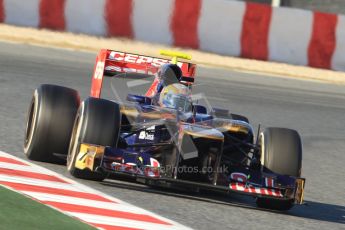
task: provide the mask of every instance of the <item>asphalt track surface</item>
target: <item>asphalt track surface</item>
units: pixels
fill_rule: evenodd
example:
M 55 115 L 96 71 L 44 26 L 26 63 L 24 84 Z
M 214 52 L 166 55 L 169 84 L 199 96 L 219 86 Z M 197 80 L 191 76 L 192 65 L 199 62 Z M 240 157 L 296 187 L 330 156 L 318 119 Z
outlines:
M 160 189 L 154 189 L 132 182 L 117 180 L 108 180 L 102 183 L 79 180 L 85 184 L 128 202 L 156 213 L 196 229 L 345 229 L 345 121 L 345 86 L 259 75 L 235 72 L 223 69 L 215 69 L 199 67 L 197 82 L 204 86 L 204 92 L 212 104 L 230 108 L 232 112 L 246 115 L 256 129 L 260 121 L 263 127 L 273 126 L 288 127 L 298 130 L 302 136 L 304 149 L 302 174 L 307 179 L 305 195 L 306 205 L 298 206 L 287 212 L 273 212 L 256 208 L 254 198 L 233 195 L 229 196 L 213 193 L 204 193 L 200 194 Z M 0 43 L 0 150 L 7 152 L 24 159 L 22 150 L 26 112 L 33 90 L 42 83 L 59 84 L 78 89 L 84 99 L 88 95 L 90 87 L 90 78 L 96 54 L 7 43 Z M 38 164 L 71 178 L 64 166 L 42 163 Z

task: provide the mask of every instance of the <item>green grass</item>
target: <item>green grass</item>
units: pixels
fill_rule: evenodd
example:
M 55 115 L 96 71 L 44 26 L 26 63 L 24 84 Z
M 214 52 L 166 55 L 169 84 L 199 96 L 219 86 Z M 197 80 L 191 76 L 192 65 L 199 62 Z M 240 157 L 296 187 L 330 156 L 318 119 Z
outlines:
M 14 230 L 19 230 L 23 229 L 28 230 L 39 230 L 41 229 L 56 230 L 65 229 L 63 230 L 71 229 L 76 230 L 83 229 L 94 229 L 94 228 L 86 224 L 66 215 L 59 212 L 51 208 L 33 200 L 22 195 L 0 186 L 0 230 L 4 229 L 9 230 L 16 229 Z

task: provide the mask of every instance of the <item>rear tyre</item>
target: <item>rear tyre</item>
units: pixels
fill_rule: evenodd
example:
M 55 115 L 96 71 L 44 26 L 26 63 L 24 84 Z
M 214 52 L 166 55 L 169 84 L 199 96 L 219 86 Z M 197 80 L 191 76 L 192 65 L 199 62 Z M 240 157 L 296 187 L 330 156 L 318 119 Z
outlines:
M 48 85 L 44 84 L 36 89 L 32 98 L 28 112 L 25 135 L 24 146 L 24 154 L 31 160 L 54 163 L 64 163 L 65 160 L 57 157 L 53 153 L 67 154 L 72 129 L 75 116 L 77 112 L 80 102 L 80 98 L 77 91 L 69 88 L 55 85 Z
M 249 123 L 249 122 L 248 118 L 242 115 L 236 114 L 232 114 L 231 112 L 230 117 L 231 119 L 236 120 L 245 121 L 243 122 Z
M 90 180 L 100 181 L 104 180 L 107 175 L 107 173 L 91 171 L 87 169 L 82 170 L 75 167 L 76 158 L 79 152 L 81 142 L 82 143 L 86 143 L 104 146 L 116 147 L 119 137 L 119 133 L 121 122 L 120 108 L 118 104 L 105 99 L 91 98 L 87 98 L 81 105 L 76 116 L 69 148 L 67 159 L 67 170 L 75 177 Z
M 261 162 L 263 166 L 263 172 L 271 172 L 279 174 L 292 176 L 297 177 L 301 177 L 302 159 L 302 145 L 300 136 L 297 131 L 289 129 L 283 128 L 268 128 L 260 135 L 261 151 Z M 259 207 L 278 210 L 288 210 L 292 208 L 295 200 L 280 200 L 269 198 L 262 198 L 257 198 L 256 202 Z
M 210 114 L 218 118 L 230 119 L 235 120 L 243 121 L 247 123 L 249 123 L 249 122 L 248 118 L 242 115 L 231 113 L 228 112 L 230 111 L 223 109 L 213 109 Z

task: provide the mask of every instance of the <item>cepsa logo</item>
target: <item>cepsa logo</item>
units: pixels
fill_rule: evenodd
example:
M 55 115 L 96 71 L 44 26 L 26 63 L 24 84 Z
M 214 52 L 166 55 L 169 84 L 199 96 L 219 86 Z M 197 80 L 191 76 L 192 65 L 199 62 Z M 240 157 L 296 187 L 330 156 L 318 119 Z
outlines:
M 162 59 L 144 56 L 140 56 L 135 54 L 129 54 L 120 52 L 112 51 L 109 55 L 109 59 L 117 61 L 122 61 L 130 63 L 141 64 L 150 64 L 151 66 L 158 67 L 162 66 L 164 64 L 169 63 L 169 60 Z

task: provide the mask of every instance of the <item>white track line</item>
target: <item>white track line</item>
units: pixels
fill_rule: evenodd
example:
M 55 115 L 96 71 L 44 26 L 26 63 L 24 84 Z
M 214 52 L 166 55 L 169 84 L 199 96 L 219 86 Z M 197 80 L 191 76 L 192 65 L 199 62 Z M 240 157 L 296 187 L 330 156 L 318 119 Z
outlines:
M 98 224 L 102 224 L 116 226 L 130 227 L 134 228 L 145 229 L 153 230 L 174 229 L 187 229 L 189 228 L 184 228 L 181 226 L 167 225 L 161 224 L 151 223 L 140 221 L 124 219 L 111 217 L 107 217 L 89 214 L 73 212 L 66 212 L 80 219 L 91 223 Z
M 28 166 L 15 164 L 10 163 L 0 162 L 0 168 L 2 168 L 16 170 L 24 171 L 28 172 L 39 173 L 52 176 L 54 175 L 49 172 L 40 170 L 29 165 Z
M 61 195 L 49 194 L 37 192 L 30 192 L 24 191 L 23 193 L 38 200 L 43 201 L 50 201 L 63 203 L 68 204 L 82 205 L 87 206 L 91 208 L 92 207 L 105 209 L 118 211 L 129 212 L 137 214 L 147 214 L 147 212 L 141 209 L 134 206 L 130 206 L 112 202 L 107 202 L 91 200 L 66 196 Z
M 28 185 L 36 186 L 40 186 L 49 188 L 62 189 L 72 191 L 80 192 L 84 192 L 88 193 L 88 191 L 84 191 L 77 187 L 73 185 L 59 182 L 53 182 L 45 180 L 35 179 L 28 178 L 19 176 L 5 175 L 4 175 L 0 173 L 0 181 L 18 183 Z

